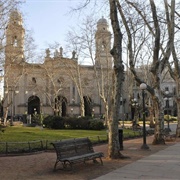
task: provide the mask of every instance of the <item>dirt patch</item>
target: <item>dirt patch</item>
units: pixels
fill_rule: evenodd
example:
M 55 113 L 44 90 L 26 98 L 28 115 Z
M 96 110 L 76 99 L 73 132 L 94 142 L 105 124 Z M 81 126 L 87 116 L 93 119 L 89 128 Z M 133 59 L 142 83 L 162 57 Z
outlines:
M 174 144 L 179 141 L 179 138 L 174 141 L 169 141 L 164 145 L 151 145 L 152 141 L 152 137 L 147 137 L 147 143 L 151 150 L 141 150 L 142 138 L 124 141 L 123 146 L 124 144 L 124 150 L 121 151 L 122 155 L 130 157 L 128 159 L 110 160 L 107 159 L 107 144 L 102 145 L 94 147 L 95 151 L 100 151 L 104 152 L 105 156 L 103 159 L 104 165 L 102 166 L 99 164 L 93 164 L 91 161 L 84 164 L 81 163 L 74 165 L 74 171 L 70 171 L 58 170 L 55 172 L 53 172 L 53 168 L 56 158 L 55 152 L 49 152 L 23 156 L 3 157 L 0 158 L 0 163 L 1 179 L 6 180 L 29 180 L 33 179 L 34 180 L 38 179 L 49 180 L 49 179 L 54 180 L 60 179 L 73 180 L 90 180 L 105 174 L 114 170 L 121 167 L 157 152 L 166 148 Z

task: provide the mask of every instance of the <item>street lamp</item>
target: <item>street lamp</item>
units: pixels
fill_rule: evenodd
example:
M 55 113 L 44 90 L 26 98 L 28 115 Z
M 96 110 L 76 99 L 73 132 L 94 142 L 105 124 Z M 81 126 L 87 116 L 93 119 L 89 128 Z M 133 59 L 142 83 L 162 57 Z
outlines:
M 34 113 L 36 116 L 37 112 L 37 109 L 35 107 L 34 109 Z
M 94 109 L 92 109 L 92 116 L 94 119 Z
M 73 117 L 73 108 L 71 108 L 71 114 Z
M 142 98 L 143 102 L 142 100 L 143 104 L 143 146 L 142 144 L 141 149 L 147 150 L 148 148 L 149 150 L 149 147 L 146 143 L 146 131 L 145 116 L 145 95 L 144 90 L 146 90 L 147 86 L 145 83 L 141 83 L 140 86 L 141 91 L 142 89 Z
M 137 129 L 135 128 L 137 128 L 138 121 L 137 123 L 138 117 L 138 105 L 139 105 L 136 98 L 135 98 L 133 99 L 132 100 L 132 107 L 134 108 L 133 121 L 133 128 Z
M 164 107 L 166 110 L 166 113 L 165 114 L 167 115 L 167 119 L 166 119 L 168 127 L 167 128 L 169 132 L 171 131 L 169 123 L 170 118 L 169 120 L 169 114 L 168 110 L 169 106 L 169 100 L 172 99 L 168 97 L 169 93 L 168 89 L 166 92 L 165 90 L 165 98 L 164 99 L 166 103 L 165 102 L 165 107 Z M 168 109 L 166 109 L 166 108 L 167 108 Z
M 72 102 L 72 104 L 75 104 L 75 99 L 73 97 Z

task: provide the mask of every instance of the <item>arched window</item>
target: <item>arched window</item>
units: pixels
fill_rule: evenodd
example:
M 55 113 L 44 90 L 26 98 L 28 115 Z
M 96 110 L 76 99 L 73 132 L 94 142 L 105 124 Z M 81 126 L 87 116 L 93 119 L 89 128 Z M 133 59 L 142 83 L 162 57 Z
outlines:
M 36 83 L 36 78 L 34 77 L 32 77 L 32 81 L 35 85 Z
M 13 39 L 12 45 L 15 47 L 17 47 L 18 43 L 17 38 L 17 36 L 14 36 Z
M 39 97 L 35 96 L 31 96 L 30 98 L 29 96 L 28 103 L 28 114 L 32 114 L 30 115 L 35 114 L 37 114 L 35 113 L 40 114 L 40 101 Z
M 105 51 L 106 47 L 106 43 L 104 39 L 102 42 L 102 51 Z
M 166 108 L 169 108 L 169 100 L 166 100 Z

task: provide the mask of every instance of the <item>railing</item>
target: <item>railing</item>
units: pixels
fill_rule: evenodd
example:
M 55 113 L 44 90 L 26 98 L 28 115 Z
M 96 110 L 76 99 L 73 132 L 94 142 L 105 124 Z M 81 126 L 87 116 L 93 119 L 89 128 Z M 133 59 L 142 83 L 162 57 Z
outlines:
M 37 141 L 19 142 L 0 142 L 0 156 L 18 155 L 35 153 L 43 151 L 49 151 L 54 150 L 53 145 L 52 147 L 51 143 L 58 140 L 51 141 L 49 140 L 35 140 Z M 97 136 L 91 136 L 89 137 L 93 145 L 105 143 L 109 142 L 108 141 L 108 135 L 101 135 Z M 137 132 L 136 130 L 133 135 L 131 134 L 123 134 L 123 139 L 130 139 L 136 137 L 140 137 L 142 136 L 142 132 Z
M 39 140 L 41 141 L 37 141 L 21 142 L 0 142 L 0 154 L 10 155 L 11 154 L 16 154 L 31 153 L 40 151 L 44 150 L 44 148 L 43 141 Z
M 37 140 L 37 141 L 19 142 L 0 142 L 0 155 L 17 155 L 22 154 L 33 153 L 43 151 L 54 150 L 53 145 L 52 147 L 51 143 L 58 140 L 51 141 L 47 140 Z M 107 136 L 91 136 L 93 137 L 89 137 L 93 143 L 94 144 L 98 144 L 107 142 Z

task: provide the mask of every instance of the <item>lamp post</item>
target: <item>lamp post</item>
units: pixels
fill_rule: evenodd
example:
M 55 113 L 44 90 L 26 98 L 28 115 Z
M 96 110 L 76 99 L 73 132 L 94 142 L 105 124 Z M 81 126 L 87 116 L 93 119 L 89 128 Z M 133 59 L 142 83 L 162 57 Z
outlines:
M 94 109 L 92 109 L 92 116 L 94 119 Z
M 71 116 L 73 116 L 73 108 L 71 108 Z
M 136 98 L 135 98 L 133 99 L 132 100 L 132 106 L 134 109 L 133 122 L 133 128 L 135 128 L 136 130 L 137 126 L 138 112 L 138 105 L 139 105 Z
M 75 99 L 73 97 L 72 102 L 72 104 L 75 104 Z
M 165 90 L 165 98 L 164 99 L 166 103 L 165 104 L 165 108 L 167 108 L 166 111 L 167 119 L 166 119 L 168 127 L 167 128 L 169 132 L 171 131 L 169 123 L 170 118 L 169 120 L 169 114 L 168 110 L 169 106 L 169 100 L 172 99 L 168 97 L 169 93 L 168 89 L 166 92 Z
M 144 91 L 147 87 L 147 85 L 145 83 L 141 83 L 140 86 L 141 91 L 142 89 L 142 95 L 143 109 L 143 145 L 141 146 L 141 150 L 142 149 L 146 150 L 150 148 L 149 147 L 146 143 L 146 131 L 145 116 L 145 96 Z

